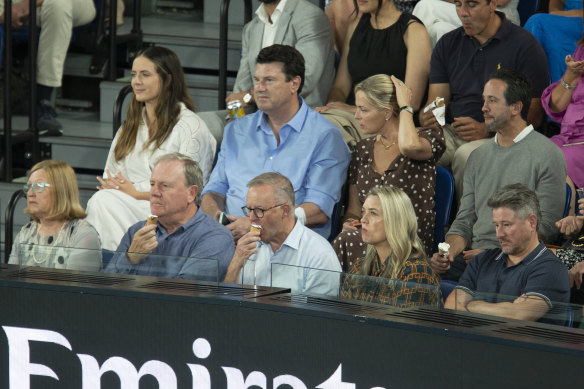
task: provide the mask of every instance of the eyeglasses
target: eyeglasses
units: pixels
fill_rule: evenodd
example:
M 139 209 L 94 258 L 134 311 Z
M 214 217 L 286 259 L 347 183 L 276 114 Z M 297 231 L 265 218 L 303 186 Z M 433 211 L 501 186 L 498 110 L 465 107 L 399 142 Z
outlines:
M 47 183 L 41 182 L 35 182 L 37 183 L 25 184 L 23 186 L 23 191 L 26 195 L 30 189 L 32 189 L 34 193 L 40 193 L 44 191 L 47 187 L 51 187 L 51 185 Z
M 263 218 L 265 213 L 266 212 L 270 210 L 281 206 L 287 203 L 281 203 L 281 204 L 270 207 L 265 209 L 259 208 L 248 208 L 246 205 L 241 208 L 244 213 L 245 214 L 249 216 L 249 215 L 252 211 L 256 217 L 259 218 Z

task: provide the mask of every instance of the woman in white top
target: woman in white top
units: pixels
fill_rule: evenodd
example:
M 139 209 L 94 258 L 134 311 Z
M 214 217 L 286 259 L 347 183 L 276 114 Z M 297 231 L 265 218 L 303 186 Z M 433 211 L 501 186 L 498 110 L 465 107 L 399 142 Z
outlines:
M 150 177 L 153 166 L 160 156 L 173 152 L 179 152 L 188 156 L 199 163 L 206 183 L 211 171 L 216 147 L 216 141 L 205 124 L 194 112 L 194 102 L 188 93 L 181 64 L 175 53 L 163 47 L 148 47 L 140 52 L 134 60 L 132 68 L 132 83 L 133 93 L 125 120 L 114 139 L 110 149 L 103 178 L 97 177 L 100 183 L 99 190 L 89 201 L 87 206 L 88 220 L 99 231 L 102 241 L 102 247 L 109 250 L 115 250 L 127 229 L 140 220 L 144 220 L 150 212 L 149 201 Z
M 27 207 L 24 211 L 31 217 L 32 221 L 25 225 L 16 236 L 9 259 L 9 264 L 19 264 L 23 266 L 33 266 L 91 271 L 99 271 L 101 267 L 101 253 L 99 237 L 95 229 L 84 219 L 86 215 L 79 202 L 79 195 L 75 173 L 71 167 L 65 162 L 52 160 L 46 160 L 36 164 L 29 173 L 27 181 L 23 188 L 27 198 Z

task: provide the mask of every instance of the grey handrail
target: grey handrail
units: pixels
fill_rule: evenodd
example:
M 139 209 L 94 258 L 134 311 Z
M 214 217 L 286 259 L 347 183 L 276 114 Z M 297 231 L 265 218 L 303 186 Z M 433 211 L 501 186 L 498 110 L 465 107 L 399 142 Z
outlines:
M 4 244 L 5 242 L 4 251 L 4 262 L 8 263 L 9 258 L 12 247 L 13 241 L 13 233 L 14 213 L 18 202 L 21 198 L 25 198 L 25 195 L 22 189 L 20 189 L 13 193 L 7 206 L 5 213 L 5 235 Z
M 132 93 L 132 89 L 131 85 L 125 85 L 119 92 L 117 96 L 114 104 L 113 117 L 113 135 L 112 140 L 116 134 L 121 125 L 122 122 L 121 118 L 122 114 L 122 110 L 123 104 L 125 99 L 128 94 Z
M 225 109 L 225 101 L 227 89 L 227 51 L 228 29 L 228 12 L 230 0 L 221 0 L 220 9 L 220 26 L 219 49 L 219 74 L 218 97 L 218 109 Z M 251 0 L 244 0 L 244 23 L 248 23 L 251 20 L 252 16 Z

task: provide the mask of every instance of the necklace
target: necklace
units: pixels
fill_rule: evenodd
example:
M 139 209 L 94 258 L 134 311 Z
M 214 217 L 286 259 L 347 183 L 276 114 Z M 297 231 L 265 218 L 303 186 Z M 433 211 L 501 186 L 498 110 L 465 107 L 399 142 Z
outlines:
M 383 142 L 383 140 L 381 134 L 378 138 L 379 142 L 383 145 L 385 150 L 387 151 L 388 150 L 394 145 L 397 143 L 395 142 L 391 143 L 393 144 L 387 145 Z
M 35 252 L 39 249 L 36 248 L 40 247 L 40 242 L 39 226 L 37 223 L 37 227 L 35 237 L 33 241 L 34 246 L 32 250 L 32 255 L 34 262 L 38 264 L 45 263 L 53 251 L 47 248 L 44 249 L 45 253 L 44 258 L 38 259 Z M 48 245 L 52 247 L 57 247 L 61 240 L 63 233 L 64 228 L 68 221 L 65 221 L 57 233 L 55 239 Z M 42 252 L 44 250 L 38 250 Z

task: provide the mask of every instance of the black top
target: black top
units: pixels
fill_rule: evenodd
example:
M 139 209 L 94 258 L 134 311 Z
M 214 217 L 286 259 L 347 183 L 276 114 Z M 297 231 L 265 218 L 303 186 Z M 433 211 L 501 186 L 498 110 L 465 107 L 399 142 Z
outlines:
M 407 57 L 407 49 L 403 37 L 409 24 L 415 22 L 422 23 L 419 19 L 410 14 L 402 13 L 396 23 L 384 29 L 374 29 L 371 25 L 370 14 L 363 14 L 351 38 L 347 60 L 349 73 L 352 79 L 351 91 L 347 99 L 347 104 L 354 104 L 354 96 L 353 89 L 356 84 L 373 75 L 380 74 L 393 75 L 402 80 L 405 78 Z

